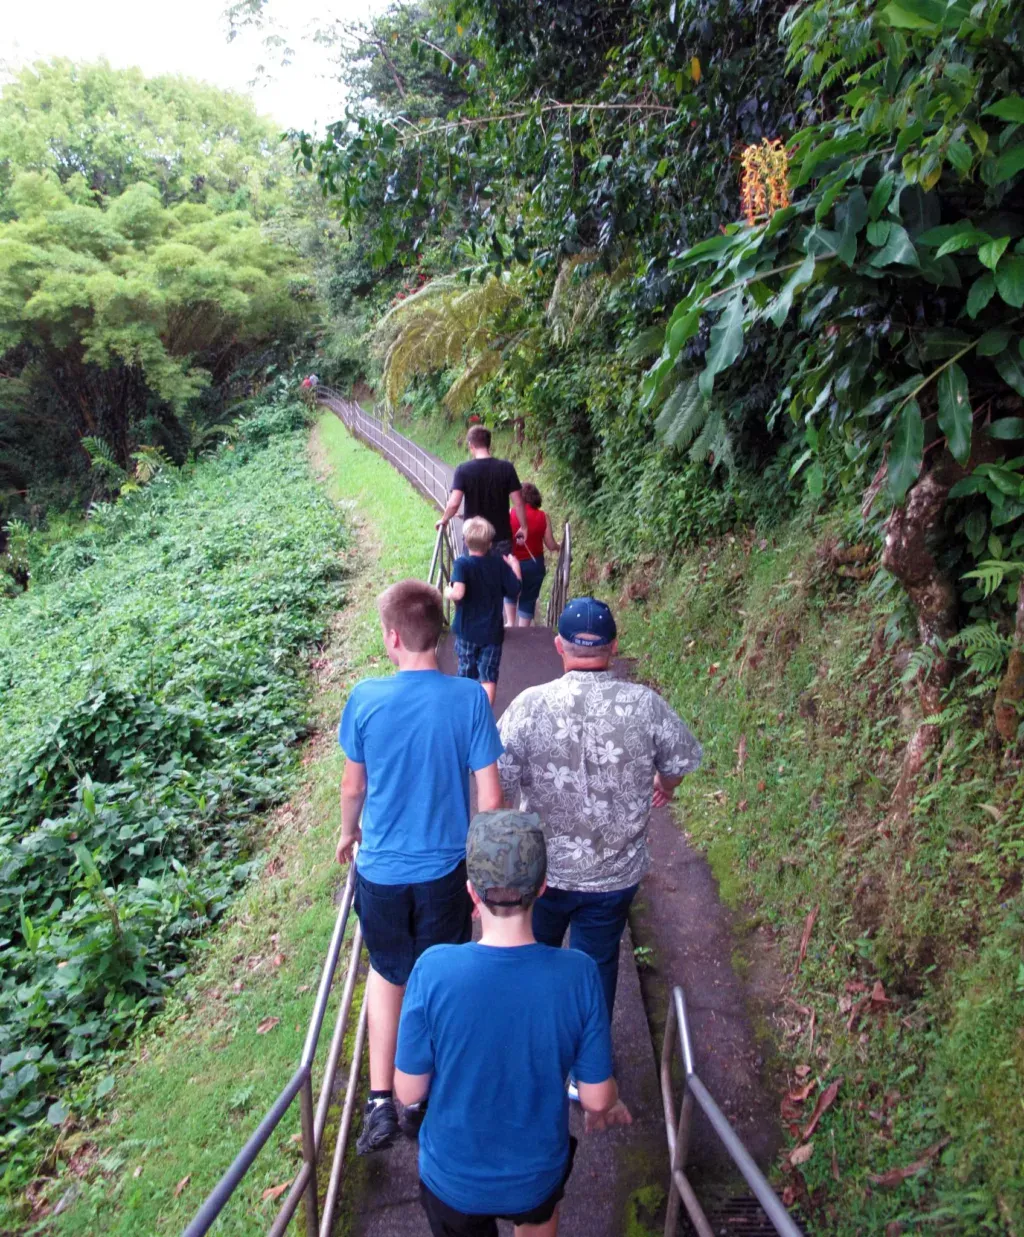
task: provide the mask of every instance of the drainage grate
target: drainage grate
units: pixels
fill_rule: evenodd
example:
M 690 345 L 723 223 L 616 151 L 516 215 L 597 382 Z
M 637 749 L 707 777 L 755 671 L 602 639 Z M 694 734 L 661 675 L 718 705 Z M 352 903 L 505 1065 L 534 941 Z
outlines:
M 727 1200 L 707 1209 L 706 1213 L 710 1226 L 717 1237 L 777 1237 L 776 1230 L 754 1196 L 742 1196 Z M 684 1209 L 680 1226 L 680 1237 L 692 1237 L 695 1231 L 690 1224 Z

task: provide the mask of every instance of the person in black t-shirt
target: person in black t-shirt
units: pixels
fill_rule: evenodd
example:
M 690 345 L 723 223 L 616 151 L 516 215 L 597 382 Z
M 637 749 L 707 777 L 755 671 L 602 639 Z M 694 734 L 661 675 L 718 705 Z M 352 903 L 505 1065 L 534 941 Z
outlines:
M 457 513 L 464 501 L 464 519 L 483 517 L 496 531 L 490 553 L 504 558 L 512 551 L 513 536 L 509 516 L 510 501 L 519 518 L 521 531 L 516 537 L 516 541 L 524 542 L 527 519 L 518 476 L 512 462 L 492 457 L 490 452 L 491 434 L 484 426 L 474 425 L 467 434 L 467 446 L 472 459 L 456 468 L 448 503 L 436 527 L 445 527 Z

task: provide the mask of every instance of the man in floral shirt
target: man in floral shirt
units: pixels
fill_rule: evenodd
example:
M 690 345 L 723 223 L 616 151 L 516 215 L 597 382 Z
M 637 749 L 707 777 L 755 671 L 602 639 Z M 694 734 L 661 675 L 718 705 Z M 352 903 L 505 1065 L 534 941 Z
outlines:
M 566 672 L 561 679 L 525 690 L 511 703 L 498 724 L 505 751 L 498 763 L 505 800 L 512 807 L 541 816 L 547 842 L 548 890 L 534 905 L 533 929 L 538 942 L 558 946 L 570 928 L 570 945 L 596 960 L 610 1017 L 617 984 L 619 945 L 633 896 L 650 865 L 647 836 L 651 808 L 668 802 L 684 775 L 700 766 L 702 747 L 672 709 L 651 688 L 616 678 L 609 666 L 617 651 L 616 624 L 608 606 L 588 596 L 570 601 L 560 617 L 555 644 Z

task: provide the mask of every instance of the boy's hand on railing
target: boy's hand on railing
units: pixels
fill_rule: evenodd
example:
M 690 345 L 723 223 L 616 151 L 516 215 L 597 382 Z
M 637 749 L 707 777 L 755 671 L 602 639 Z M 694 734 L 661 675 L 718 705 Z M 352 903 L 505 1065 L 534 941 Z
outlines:
M 356 833 L 352 835 L 342 834 L 336 847 L 336 859 L 339 864 L 344 865 L 349 864 L 353 857 L 355 846 L 361 842 L 361 829 L 357 829 Z

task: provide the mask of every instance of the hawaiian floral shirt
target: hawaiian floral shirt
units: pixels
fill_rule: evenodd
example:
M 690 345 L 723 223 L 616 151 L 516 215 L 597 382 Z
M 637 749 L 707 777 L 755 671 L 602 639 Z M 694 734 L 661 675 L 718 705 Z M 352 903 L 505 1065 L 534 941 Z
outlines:
M 700 767 L 702 747 L 672 709 L 650 688 L 616 678 L 612 671 L 570 671 L 558 680 L 526 690 L 515 699 L 500 719 L 499 730 L 505 751 L 498 764 L 506 802 L 541 816 L 548 846 L 548 883 L 554 888 L 576 891 L 614 891 L 638 884 L 650 866 L 647 838 L 655 772 L 677 778 Z

